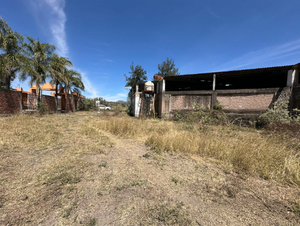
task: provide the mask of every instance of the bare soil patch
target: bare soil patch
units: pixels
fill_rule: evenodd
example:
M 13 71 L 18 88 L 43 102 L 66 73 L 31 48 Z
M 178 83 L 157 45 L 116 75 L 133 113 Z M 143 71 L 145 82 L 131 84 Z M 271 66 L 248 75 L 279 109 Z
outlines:
M 2 135 L 0 139 L 0 225 L 191 225 L 300 225 L 300 218 L 297 211 L 300 195 L 299 186 L 264 179 L 241 172 L 226 171 L 219 161 L 194 154 L 155 152 L 138 140 L 121 138 L 92 125 L 108 118 L 98 117 L 96 113 L 80 112 L 75 114 L 49 115 L 41 117 L 29 116 L 19 116 L 0 118 L 0 130 Z

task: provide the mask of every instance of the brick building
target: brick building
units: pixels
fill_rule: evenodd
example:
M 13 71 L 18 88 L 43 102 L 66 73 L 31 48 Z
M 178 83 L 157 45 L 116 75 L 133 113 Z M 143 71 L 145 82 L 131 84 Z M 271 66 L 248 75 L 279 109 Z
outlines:
M 299 75 L 300 63 L 296 65 L 291 65 L 274 67 L 251 69 L 193 74 L 189 74 L 177 76 L 161 77 L 154 77 L 155 85 L 155 108 L 156 114 L 160 117 L 172 118 L 174 114 L 177 110 L 184 111 L 189 111 L 193 110 L 195 105 L 200 107 L 211 108 L 218 102 L 224 107 L 224 111 L 229 114 L 242 115 L 258 115 L 264 112 L 278 100 L 283 99 L 289 102 L 290 109 L 300 108 L 300 92 Z M 140 103 L 139 99 L 143 94 L 142 86 L 136 86 L 131 91 L 131 95 L 135 98 L 133 115 L 138 116 L 139 108 L 138 103 Z

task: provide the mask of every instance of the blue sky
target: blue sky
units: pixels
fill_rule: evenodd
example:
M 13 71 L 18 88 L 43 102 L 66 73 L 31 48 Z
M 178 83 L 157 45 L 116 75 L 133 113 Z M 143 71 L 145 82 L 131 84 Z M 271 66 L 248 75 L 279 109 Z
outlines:
M 70 59 L 73 63 L 75 69 L 82 73 L 86 89 L 84 96 L 89 97 L 103 97 L 108 100 L 126 100 L 128 90 L 124 89 L 125 83 L 124 74 L 129 74 L 131 63 L 140 64 L 147 72 L 149 81 L 158 70 L 157 65 L 168 58 L 173 59 L 181 74 L 185 74 L 251 68 L 296 64 L 300 62 L 300 0 L 217 0 L 153 0 L 149 1 L 141 0 L 13 0 L 0 0 L 0 14 L 14 30 L 40 40 L 57 46 L 57 53 Z M 20 83 L 17 79 L 12 86 L 20 85 L 23 89 L 28 90 L 28 82 Z

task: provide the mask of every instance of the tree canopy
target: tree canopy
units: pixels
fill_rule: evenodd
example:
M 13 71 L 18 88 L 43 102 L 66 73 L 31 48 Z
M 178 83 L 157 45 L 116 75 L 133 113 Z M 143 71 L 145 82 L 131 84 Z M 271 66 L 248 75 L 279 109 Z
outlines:
M 176 68 L 175 69 L 175 65 L 174 60 L 167 58 L 167 60 L 162 62 L 161 64 L 158 64 L 158 73 L 154 74 L 157 76 L 167 77 L 168 76 L 176 76 L 181 74 L 177 71 L 180 69 Z
M 18 76 L 20 80 L 25 81 L 29 76 L 30 80 L 30 85 L 36 84 L 37 108 L 40 102 L 40 87 L 47 79 L 51 79 L 51 83 L 56 85 L 56 95 L 58 92 L 58 85 L 64 85 L 64 90 L 73 97 L 73 92 L 80 94 L 81 90 L 84 90 L 84 85 L 82 81 L 80 73 L 79 73 L 69 68 L 73 66 L 71 61 L 66 58 L 58 56 L 55 52 L 56 46 L 46 43 L 42 43 L 27 35 L 25 41 L 23 36 L 17 32 L 13 31 L 4 19 L 0 15 L 0 88 L 11 89 L 11 82 Z
M 126 79 L 126 86 L 131 86 L 131 87 L 140 82 L 144 82 L 147 81 L 147 76 L 144 75 L 148 73 L 143 69 L 141 65 L 138 65 L 134 66 L 134 62 L 132 62 L 132 64 L 130 66 L 131 71 L 129 72 L 130 76 L 126 76 L 126 74 L 124 75 Z

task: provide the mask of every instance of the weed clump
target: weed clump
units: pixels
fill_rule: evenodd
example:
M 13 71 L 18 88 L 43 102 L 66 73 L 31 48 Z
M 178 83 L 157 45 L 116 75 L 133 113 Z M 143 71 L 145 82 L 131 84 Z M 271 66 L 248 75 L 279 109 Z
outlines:
M 289 102 L 287 101 L 276 101 L 273 107 L 268 109 L 266 112 L 259 116 L 256 122 L 256 127 L 261 128 L 267 127 L 275 123 L 284 124 L 289 124 L 292 122 L 298 122 L 299 120 L 298 113 L 298 109 L 294 109 L 294 114 L 291 114 L 288 108 L 289 106 Z
M 273 108 L 268 109 L 267 111 L 258 117 L 256 124 L 257 127 L 262 128 L 267 126 L 273 123 L 279 123 L 288 124 L 292 121 L 292 117 L 291 119 L 288 109 L 288 101 L 277 101 L 276 103 L 275 101 Z
M 179 111 L 181 110 L 175 111 L 174 117 L 175 116 L 176 121 L 184 122 L 189 123 L 198 123 L 204 126 L 205 125 L 222 125 L 226 124 L 228 120 L 227 117 L 223 111 L 221 105 L 216 107 L 216 108 L 211 109 L 199 107 L 198 105 L 194 105 L 194 110 L 192 111 Z
M 182 202 L 172 206 L 171 206 L 164 204 L 158 204 L 153 206 L 149 206 L 149 219 L 147 223 L 151 224 L 152 225 L 162 224 L 167 225 L 193 225 L 194 222 L 191 219 L 183 208 L 184 204 Z

